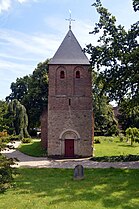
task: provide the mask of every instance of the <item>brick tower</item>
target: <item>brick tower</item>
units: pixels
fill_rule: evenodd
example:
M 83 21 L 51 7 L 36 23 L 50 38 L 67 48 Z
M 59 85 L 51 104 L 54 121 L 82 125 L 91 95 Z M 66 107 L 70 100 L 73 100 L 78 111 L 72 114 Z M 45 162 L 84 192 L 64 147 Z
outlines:
M 70 28 L 63 41 L 54 56 L 49 63 L 49 85 L 48 108 L 48 156 L 75 157 L 86 157 L 92 155 L 92 115 L 91 76 L 90 65 L 88 60 L 86 56 L 83 52 L 80 45 Z

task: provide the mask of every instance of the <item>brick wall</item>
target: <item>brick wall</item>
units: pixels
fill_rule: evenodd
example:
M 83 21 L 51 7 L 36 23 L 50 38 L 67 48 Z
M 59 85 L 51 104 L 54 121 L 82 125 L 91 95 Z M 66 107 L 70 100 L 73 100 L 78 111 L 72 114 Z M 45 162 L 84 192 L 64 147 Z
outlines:
M 53 155 L 64 155 L 64 140 L 60 139 L 61 133 L 67 130 L 71 130 L 78 133 L 80 137 L 79 139 L 75 139 L 75 155 L 80 156 L 92 156 L 92 112 L 91 79 L 91 73 L 88 66 L 64 65 L 59 66 L 55 65 L 49 65 L 49 86 L 48 109 L 48 155 L 52 156 Z M 65 72 L 65 78 L 60 78 L 60 72 L 61 70 Z M 76 71 L 80 71 L 80 78 L 76 78 Z
M 46 149 L 48 145 L 48 111 L 46 107 L 43 111 L 42 115 L 41 116 L 41 139 L 42 147 Z

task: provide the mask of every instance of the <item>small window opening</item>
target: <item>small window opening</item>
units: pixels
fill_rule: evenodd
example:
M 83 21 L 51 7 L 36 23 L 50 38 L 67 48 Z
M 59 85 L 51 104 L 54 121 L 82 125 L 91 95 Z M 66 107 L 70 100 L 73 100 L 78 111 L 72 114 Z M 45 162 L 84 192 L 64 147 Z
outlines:
M 71 104 L 71 99 L 69 99 L 69 107 Z
M 65 78 L 65 73 L 66 72 L 62 71 L 60 73 L 60 78 L 63 78 L 61 79 Z
M 76 71 L 76 78 L 80 78 L 80 71 Z

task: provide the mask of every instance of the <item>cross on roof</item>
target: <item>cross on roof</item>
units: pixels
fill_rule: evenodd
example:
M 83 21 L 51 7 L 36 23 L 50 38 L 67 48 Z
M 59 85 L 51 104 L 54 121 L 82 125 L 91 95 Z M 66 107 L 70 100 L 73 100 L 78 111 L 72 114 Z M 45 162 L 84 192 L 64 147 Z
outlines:
M 76 21 L 75 20 L 71 18 L 71 11 L 69 10 L 70 15 L 69 19 L 67 19 L 65 20 L 69 21 L 69 30 L 71 30 L 71 25 L 72 21 Z

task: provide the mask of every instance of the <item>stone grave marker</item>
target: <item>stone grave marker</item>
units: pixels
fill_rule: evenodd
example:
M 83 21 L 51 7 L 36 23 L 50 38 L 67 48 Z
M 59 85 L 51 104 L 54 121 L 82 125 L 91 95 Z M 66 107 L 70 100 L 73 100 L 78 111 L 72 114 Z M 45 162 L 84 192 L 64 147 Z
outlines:
M 76 167 L 75 165 L 74 171 L 74 175 L 73 179 L 76 180 L 80 180 L 84 179 L 84 169 L 82 165 L 77 165 Z

